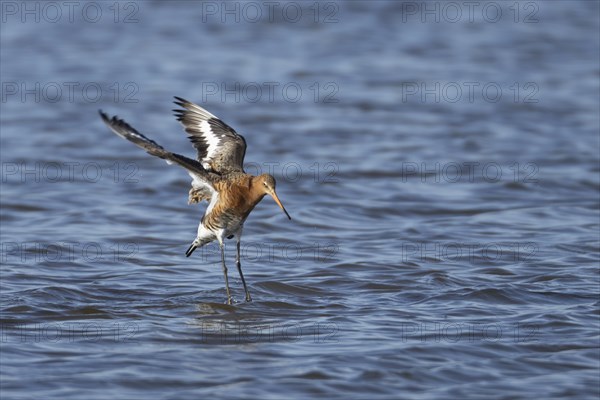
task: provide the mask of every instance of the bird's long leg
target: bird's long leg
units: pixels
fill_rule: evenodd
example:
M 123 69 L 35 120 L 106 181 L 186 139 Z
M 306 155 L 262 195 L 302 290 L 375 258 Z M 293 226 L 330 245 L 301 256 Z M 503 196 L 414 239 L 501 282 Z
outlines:
M 223 272 L 225 281 L 227 297 L 227 304 L 230 305 L 232 304 L 232 300 L 228 283 L 227 268 L 225 263 L 225 259 L 224 244 L 220 242 L 221 257 Z
M 240 244 L 241 240 L 238 236 L 237 244 L 236 261 L 236 265 L 244 287 L 246 297 L 246 301 L 249 302 L 251 301 L 251 297 L 246 284 L 242 271 L 241 267 L 240 254 Z

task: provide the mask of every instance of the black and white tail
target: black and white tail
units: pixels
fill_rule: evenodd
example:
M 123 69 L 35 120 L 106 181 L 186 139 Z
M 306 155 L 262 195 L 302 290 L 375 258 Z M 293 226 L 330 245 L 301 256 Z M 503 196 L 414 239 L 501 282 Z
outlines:
M 196 248 L 201 247 L 213 241 L 213 239 L 211 238 L 196 238 L 185 253 L 186 257 L 190 257 L 192 254 L 196 249 Z

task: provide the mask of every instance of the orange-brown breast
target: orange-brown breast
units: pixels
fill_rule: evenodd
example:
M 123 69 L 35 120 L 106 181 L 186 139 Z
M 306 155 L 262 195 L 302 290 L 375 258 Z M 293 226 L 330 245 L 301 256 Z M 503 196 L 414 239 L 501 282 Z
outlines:
M 265 196 L 259 185 L 252 185 L 252 176 L 244 174 L 231 179 L 225 179 L 219 182 L 216 182 L 214 186 L 219 195 L 218 202 L 206 218 L 205 223 L 208 227 L 212 227 L 222 225 L 222 215 L 233 215 L 242 221 L 246 219 L 249 214 L 258 203 Z

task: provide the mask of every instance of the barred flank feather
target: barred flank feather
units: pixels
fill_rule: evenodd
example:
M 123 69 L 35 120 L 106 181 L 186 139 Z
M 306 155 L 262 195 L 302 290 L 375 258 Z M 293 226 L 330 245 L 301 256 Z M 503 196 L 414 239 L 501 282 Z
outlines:
M 189 204 L 196 204 L 202 202 L 203 200 L 210 201 L 212 196 L 211 191 L 206 188 L 196 188 L 192 187 L 189 192 L 188 203 Z

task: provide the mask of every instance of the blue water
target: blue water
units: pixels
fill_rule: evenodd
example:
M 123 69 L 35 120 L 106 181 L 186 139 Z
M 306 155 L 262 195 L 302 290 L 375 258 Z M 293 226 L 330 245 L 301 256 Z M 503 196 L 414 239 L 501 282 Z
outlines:
M 595 398 L 600 394 L 599 277 L 599 76 L 599 3 L 595 1 L 480 2 L 472 10 L 460 2 L 281 2 L 272 9 L 263 2 L 83 2 L 74 4 L 3 1 L 0 34 L 1 82 L 1 258 L 0 385 L 2 399 L 183 399 L 214 398 L 441 399 Z M 241 261 L 254 301 L 246 304 L 234 264 L 234 245 L 226 250 L 235 305 L 227 306 L 218 250 L 213 244 L 187 258 L 183 254 L 194 237 L 204 206 L 186 205 L 190 177 L 110 133 L 96 115 L 99 108 L 123 118 L 168 149 L 191 156 L 195 153 L 172 115 L 172 95 L 198 102 L 235 128 L 247 141 L 246 171 L 254 174 L 272 172 L 278 180 L 277 192 L 294 220 L 288 221 L 270 198 L 259 204 L 245 225 Z

